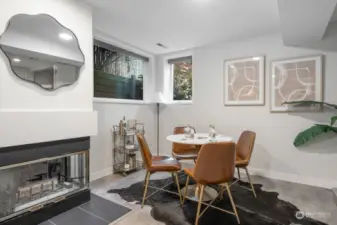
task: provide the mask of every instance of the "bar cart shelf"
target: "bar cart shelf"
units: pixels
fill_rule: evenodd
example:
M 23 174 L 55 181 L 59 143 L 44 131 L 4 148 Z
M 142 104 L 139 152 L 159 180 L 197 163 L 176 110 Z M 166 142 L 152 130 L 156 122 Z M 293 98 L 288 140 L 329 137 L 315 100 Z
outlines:
M 113 140 L 113 170 L 114 174 L 121 174 L 125 176 L 132 172 L 136 171 L 143 168 L 143 161 L 139 160 L 140 156 L 140 149 L 138 144 L 136 141 L 136 134 L 144 134 L 145 132 L 144 128 L 144 124 L 140 123 L 135 123 L 132 127 L 122 128 L 122 129 L 118 126 L 114 125 L 112 130 Z

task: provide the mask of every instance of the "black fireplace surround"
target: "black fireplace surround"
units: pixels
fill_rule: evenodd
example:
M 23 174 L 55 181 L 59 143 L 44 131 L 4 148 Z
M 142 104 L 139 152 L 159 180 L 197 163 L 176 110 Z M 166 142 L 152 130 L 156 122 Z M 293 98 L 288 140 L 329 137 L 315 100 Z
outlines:
M 0 169 L 3 168 L 11 167 L 11 165 L 19 165 L 27 162 L 70 155 L 79 153 L 86 152 L 85 156 L 87 156 L 86 166 L 87 170 L 85 179 L 89 182 L 89 159 L 88 152 L 90 148 L 90 137 L 82 137 L 78 138 L 38 143 L 24 145 L 5 147 L 0 147 Z M 72 192 L 65 197 L 58 201 L 49 201 L 44 204 L 38 204 L 41 206 L 34 209 L 26 210 L 22 213 L 17 213 L 13 216 L 11 216 L 7 219 L 0 222 L 0 225 L 36 225 L 45 221 L 59 214 L 84 203 L 90 200 L 90 192 L 89 185 L 76 192 Z M 32 192 L 30 188 L 30 194 Z

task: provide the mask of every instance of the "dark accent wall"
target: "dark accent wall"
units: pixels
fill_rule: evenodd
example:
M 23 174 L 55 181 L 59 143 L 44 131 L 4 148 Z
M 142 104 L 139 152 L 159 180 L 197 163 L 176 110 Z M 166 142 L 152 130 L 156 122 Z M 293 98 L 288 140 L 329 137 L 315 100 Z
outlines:
M 62 140 L 46 142 L 15 146 L 7 147 L 0 148 L 0 167 L 36 160 L 43 158 L 53 157 L 68 154 L 89 150 L 90 148 L 90 137 L 82 137 L 78 138 Z

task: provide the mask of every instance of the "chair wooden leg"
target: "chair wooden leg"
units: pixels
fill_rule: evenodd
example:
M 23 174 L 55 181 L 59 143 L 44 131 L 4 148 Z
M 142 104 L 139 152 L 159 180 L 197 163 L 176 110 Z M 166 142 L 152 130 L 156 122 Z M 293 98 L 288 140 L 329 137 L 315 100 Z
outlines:
M 250 175 L 248 171 L 248 169 L 246 166 L 245 169 L 247 176 L 249 182 L 253 193 L 255 198 L 257 198 L 255 190 L 252 182 L 251 181 Z
M 145 178 L 144 189 L 143 198 L 141 208 L 143 208 L 147 193 L 148 187 L 150 176 L 151 175 L 150 172 L 147 171 Z
M 239 167 L 237 167 L 238 179 L 241 180 L 240 170 Z
M 183 202 L 181 194 L 180 186 L 179 182 L 178 175 L 177 173 L 174 173 L 175 178 L 177 187 L 178 194 L 179 196 L 181 206 L 183 203 Z
M 201 185 L 200 194 L 199 196 L 198 194 L 198 205 L 196 217 L 195 225 L 198 225 L 199 219 L 199 217 L 201 206 L 202 201 L 203 197 L 204 189 L 204 185 Z
M 186 183 L 184 188 L 185 188 L 184 194 L 183 197 L 182 204 L 184 204 L 188 189 L 189 182 L 189 178 L 191 178 L 187 175 Z
M 228 184 L 229 183 L 226 183 L 226 187 L 228 195 L 230 199 L 234 213 L 236 217 L 238 224 L 240 224 L 239 215 L 238 217 L 237 209 L 231 194 L 230 188 Z

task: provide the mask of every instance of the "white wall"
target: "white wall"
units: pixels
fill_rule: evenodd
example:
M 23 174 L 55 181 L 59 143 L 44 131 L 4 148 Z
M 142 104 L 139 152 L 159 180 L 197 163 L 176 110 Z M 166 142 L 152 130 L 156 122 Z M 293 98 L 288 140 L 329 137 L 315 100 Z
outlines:
M 131 119 L 136 119 L 140 122 L 145 124 L 145 135 L 149 145 L 149 146 L 154 154 L 156 151 L 156 142 L 157 138 L 156 133 L 156 115 L 157 109 L 155 104 L 151 102 L 154 96 L 155 84 L 155 79 L 154 75 L 155 67 L 155 61 L 154 56 L 150 54 L 117 40 L 98 30 L 94 30 L 94 34 L 95 38 L 105 42 L 136 53 L 148 57 L 150 60 L 146 70 L 147 72 L 144 78 L 144 101 L 123 100 L 98 98 L 94 99 L 94 110 L 97 111 L 98 117 L 98 135 L 91 138 L 91 151 L 95 153 L 91 155 L 91 181 L 113 173 L 113 155 L 112 134 L 111 130 L 113 125 L 118 125 L 120 120 L 125 116 L 126 120 Z
M 51 15 L 55 18 L 62 24 L 72 30 L 78 38 L 80 46 L 85 56 L 85 65 L 81 68 L 79 80 L 73 85 L 50 92 L 46 91 L 35 85 L 24 81 L 15 76 L 10 69 L 8 61 L 5 55 L 1 51 L 0 56 L 0 90 L 0 147 L 12 145 L 16 145 L 39 142 L 95 135 L 96 133 L 96 114 L 93 110 L 93 78 L 92 74 L 93 70 L 92 37 L 92 16 L 90 8 L 79 1 L 71 0 L 2 0 L 0 11 L 0 32 L 2 33 L 5 29 L 9 20 L 13 15 L 22 13 L 31 14 L 38 14 L 42 13 Z
M 145 124 L 145 136 L 152 152 L 155 154 L 156 150 L 156 108 L 155 104 L 136 104 L 112 103 L 96 102 L 94 104 L 94 108 L 97 112 L 98 116 L 98 135 L 91 138 L 91 151 L 95 153 L 91 155 L 91 180 L 94 180 L 112 173 L 113 159 L 113 153 L 112 155 L 113 146 L 112 141 L 113 141 L 111 129 L 113 125 L 118 125 L 120 120 L 125 116 L 128 119 L 136 119 Z
M 161 124 L 160 133 L 160 144 L 162 153 L 171 154 L 171 144 L 166 140 L 166 136 L 172 133 L 173 127 L 180 124 L 190 124 L 196 127 L 197 132 L 208 132 L 208 124 L 215 124 L 218 133 L 229 135 L 237 139 L 242 129 L 250 129 L 257 133 L 256 143 L 250 167 L 253 173 L 280 179 L 327 187 L 337 186 L 337 135 L 332 135 L 328 138 L 323 138 L 306 147 L 296 149 L 292 143 L 297 133 L 317 122 L 328 122 L 330 113 L 305 113 L 293 115 L 285 113 L 270 113 L 269 108 L 270 104 L 269 91 L 269 66 L 271 61 L 278 59 L 291 58 L 301 56 L 316 55 L 322 53 L 326 56 L 324 66 L 325 70 L 324 99 L 332 103 L 337 103 L 337 91 L 336 87 L 337 81 L 337 52 L 323 52 L 316 50 L 284 47 L 280 35 L 262 37 L 238 42 L 218 44 L 193 49 L 193 104 L 189 105 L 172 104 L 161 106 L 160 119 Z M 264 106 L 224 106 L 222 96 L 223 60 L 247 57 L 245 56 L 266 55 L 266 97 Z M 157 73 L 160 77 L 157 82 L 160 92 L 166 88 L 164 66 L 157 66 Z M 156 56 L 158 64 L 163 64 L 164 59 L 171 55 Z
M 9 68 L 8 60 L 1 51 L 0 56 L 0 110 L 18 110 L 33 109 L 38 110 L 53 109 L 92 111 L 93 87 L 93 79 L 92 72 L 93 68 L 92 41 L 92 16 L 90 8 L 79 1 L 71 0 L 28 0 L 24 1 L 18 0 L 7 0 L 1 2 L 0 17 L 0 33 L 4 31 L 10 18 L 14 15 L 19 13 L 34 14 L 44 13 L 52 16 L 65 26 L 73 31 L 79 39 L 80 46 L 85 56 L 85 64 L 81 70 L 79 80 L 73 86 L 62 88 L 54 92 L 48 92 L 32 84 L 25 82 L 13 75 Z

